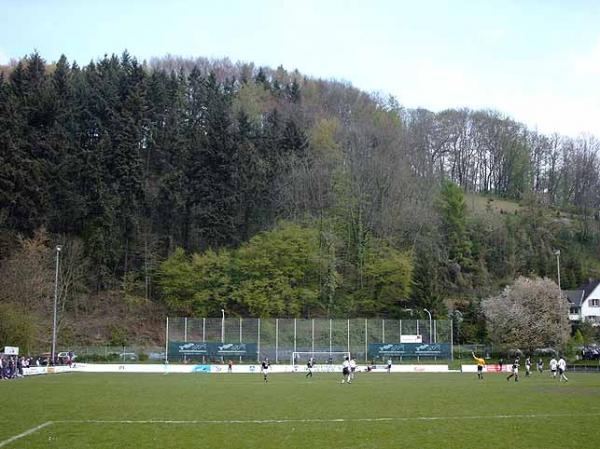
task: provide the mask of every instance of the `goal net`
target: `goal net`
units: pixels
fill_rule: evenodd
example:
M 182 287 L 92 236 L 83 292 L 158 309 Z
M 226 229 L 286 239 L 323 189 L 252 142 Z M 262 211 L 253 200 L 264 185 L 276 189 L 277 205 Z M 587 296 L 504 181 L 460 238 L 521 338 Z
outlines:
M 311 357 L 313 360 L 314 364 L 341 364 L 346 357 L 350 358 L 350 352 L 344 351 L 335 352 L 323 351 L 316 351 L 312 352 L 292 352 L 291 361 L 291 365 L 299 365 L 306 364 Z

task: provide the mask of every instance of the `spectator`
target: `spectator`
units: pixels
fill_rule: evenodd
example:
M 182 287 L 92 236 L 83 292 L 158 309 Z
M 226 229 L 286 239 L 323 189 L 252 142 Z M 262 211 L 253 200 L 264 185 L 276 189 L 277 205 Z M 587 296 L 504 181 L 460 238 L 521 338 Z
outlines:
M 23 377 L 23 357 L 17 357 L 16 360 L 16 377 Z

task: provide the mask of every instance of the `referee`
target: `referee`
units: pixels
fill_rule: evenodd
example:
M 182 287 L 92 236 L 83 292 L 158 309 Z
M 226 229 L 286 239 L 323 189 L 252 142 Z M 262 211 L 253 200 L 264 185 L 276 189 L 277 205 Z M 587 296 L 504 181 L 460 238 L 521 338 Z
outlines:
M 483 380 L 483 369 L 486 364 L 484 358 L 480 358 L 475 355 L 473 351 L 472 354 L 473 357 L 477 363 L 477 370 L 478 378 L 479 380 Z

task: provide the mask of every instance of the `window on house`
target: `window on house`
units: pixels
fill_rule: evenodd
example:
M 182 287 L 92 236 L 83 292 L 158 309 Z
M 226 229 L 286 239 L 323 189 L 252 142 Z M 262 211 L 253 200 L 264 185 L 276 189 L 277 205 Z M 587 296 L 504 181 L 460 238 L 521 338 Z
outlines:
M 589 303 L 590 307 L 600 307 L 600 299 L 590 299 Z
M 579 314 L 579 308 L 577 307 L 571 307 L 570 310 L 570 314 Z

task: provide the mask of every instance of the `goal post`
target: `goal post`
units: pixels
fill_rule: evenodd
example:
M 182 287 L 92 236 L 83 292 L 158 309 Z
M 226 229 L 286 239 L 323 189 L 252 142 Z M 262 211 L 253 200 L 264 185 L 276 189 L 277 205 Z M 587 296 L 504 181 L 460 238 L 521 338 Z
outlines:
M 315 364 L 341 364 L 347 356 L 349 359 L 351 355 L 349 351 L 293 351 L 291 357 L 291 365 L 299 365 L 306 364 L 311 357 L 312 357 Z

